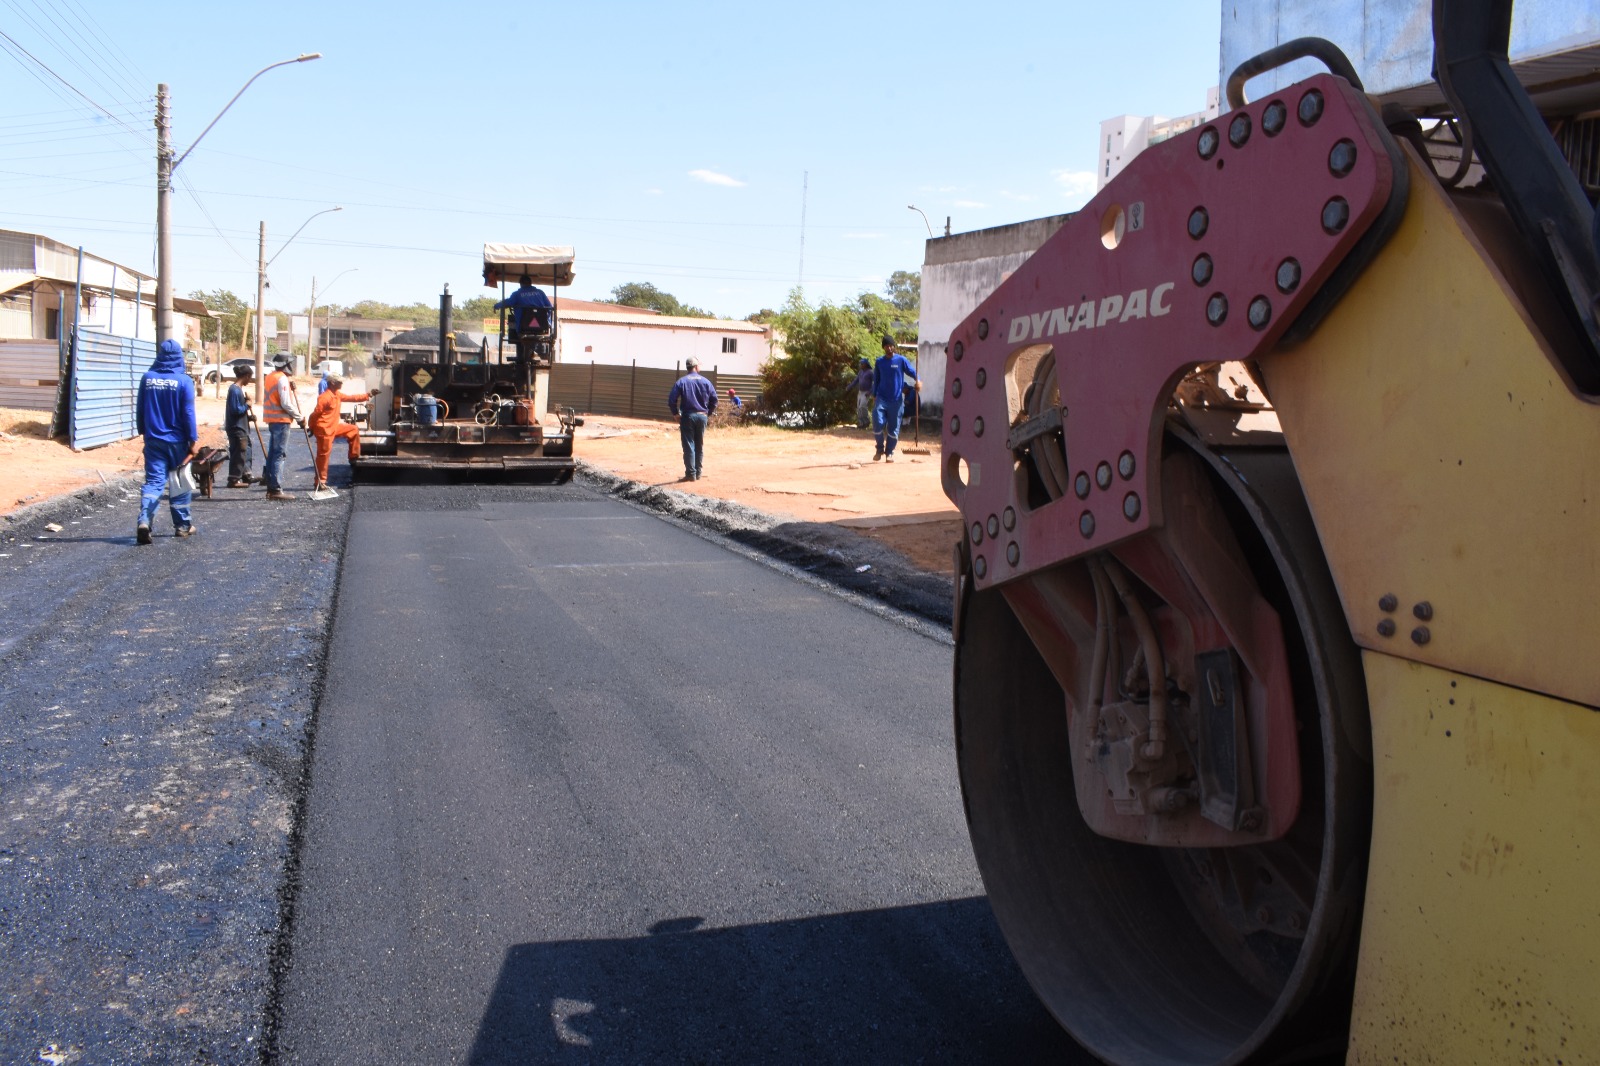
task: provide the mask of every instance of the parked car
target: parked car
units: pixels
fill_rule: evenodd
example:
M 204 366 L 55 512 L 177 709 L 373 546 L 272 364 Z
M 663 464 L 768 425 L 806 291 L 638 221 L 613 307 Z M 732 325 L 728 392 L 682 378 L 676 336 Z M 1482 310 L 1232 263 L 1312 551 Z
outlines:
M 215 383 L 220 380 L 230 382 L 234 379 L 236 367 L 244 365 L 254 367 L 254 357 L 239 357 L 227 361 L 221 364 L 211 363 L 200 366 L 195 373 L 203 384 Z
M 342 361 L 325 359 L 314 365 L 311 370 L 311 375 L 319 377 L 324 374 L 328 374 L 342 378 L 346 372 Z

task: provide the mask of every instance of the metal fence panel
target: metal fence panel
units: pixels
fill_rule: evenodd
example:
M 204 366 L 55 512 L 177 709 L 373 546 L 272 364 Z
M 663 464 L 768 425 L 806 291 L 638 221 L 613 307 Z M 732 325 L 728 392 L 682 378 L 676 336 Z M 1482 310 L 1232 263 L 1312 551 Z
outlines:
M 48 411 L 54 407 L 60 376 L 60 344 L 56 341 L 22 340 L 0 340 L 0 407 Z
M 673 385 L 683 372 L 678 370 L 586 363 L 557 363 L 551 369 L 551 399 L 553 404 L 570 406 L 582 413 L 670 420 L 667 399 Z M 747 404 L 753 402 L 760 394 L 760 376 L 720 374 L 713 370 L 705 373 L 724 398 L 728 387 L 736 388 Z
M 136 404 L 140 378 L 155 360 L 156 344 L 151 340 L 138 340 L 84 330 L 75 334 L 71 362 L 71 385 L 70 445 L 75 449 L 92 447 L 130 438 L 136 435 Z

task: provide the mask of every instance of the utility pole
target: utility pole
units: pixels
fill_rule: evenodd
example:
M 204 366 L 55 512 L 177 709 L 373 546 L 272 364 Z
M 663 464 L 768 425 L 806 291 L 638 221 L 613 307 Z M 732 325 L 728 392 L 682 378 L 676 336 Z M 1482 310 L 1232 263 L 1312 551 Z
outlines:
M 316 300 L 316 280 L 314 275 L 311 282 L 311 303 L 307 318 L 307 367 L 315 365 L 316 359 L 313 345 L 315 308 Z
M 264 219 L 259 226 L 258 278 L 256 313 L 254 402 L 260 404 L 263 398 L 262 383 L 264 365 L 264 339 L 263 335 L 264 317 L 264 295 L 266 279 L 266 263 L 265 250 L 266 232 Z
M 174 165 L 170 136 L 168 86 L 162 82 L 158 87 L 155 120 L 157 135 L 157 257 L 156 338 L 158 345 L 171 337 L 173 330 L 171 231 L 171 184 Z

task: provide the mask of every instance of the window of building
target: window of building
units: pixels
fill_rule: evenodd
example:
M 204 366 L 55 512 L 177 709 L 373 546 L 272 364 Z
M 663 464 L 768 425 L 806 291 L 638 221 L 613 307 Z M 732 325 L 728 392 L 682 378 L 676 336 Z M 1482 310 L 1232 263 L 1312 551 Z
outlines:
M 725 337 L 722 340 L 722 353 L 727 354 L 737 352 L 737 338 Z

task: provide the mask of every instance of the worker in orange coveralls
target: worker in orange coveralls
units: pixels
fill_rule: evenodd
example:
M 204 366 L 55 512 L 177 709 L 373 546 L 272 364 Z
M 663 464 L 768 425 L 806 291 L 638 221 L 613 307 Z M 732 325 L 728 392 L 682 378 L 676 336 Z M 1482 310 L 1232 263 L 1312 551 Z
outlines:
M 327 489 L 328 467 L 335 438 L 344 437 L 348 443 L 348 456 L 352 461 L 360 456 L 359 431 L 356 426 L 341 420 L 341 403 L 365 401 L 370 398 L 364 391 L 361 395 L 342 394 L 343 379 L 331 376 L 326 390 L 320 394 L 308 419 L 309 428 L 316 441 L 315 471 L 316 475 L 316 490 Z

